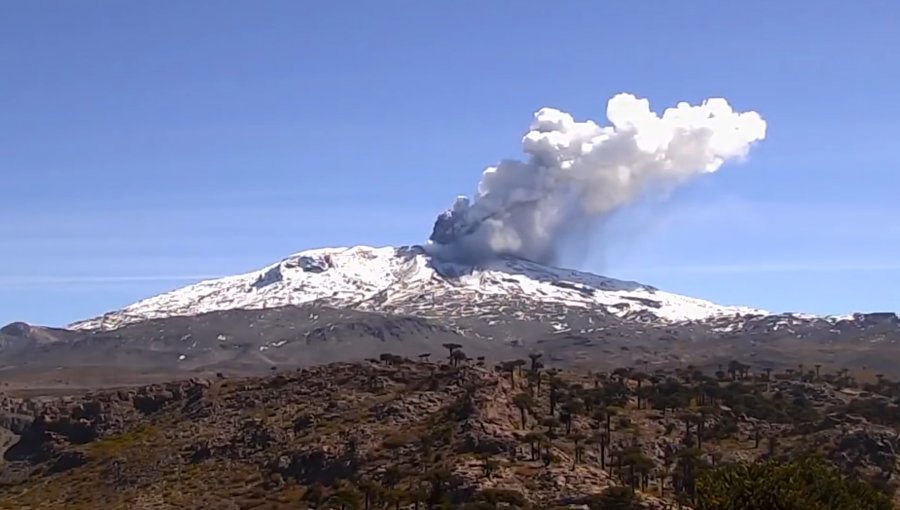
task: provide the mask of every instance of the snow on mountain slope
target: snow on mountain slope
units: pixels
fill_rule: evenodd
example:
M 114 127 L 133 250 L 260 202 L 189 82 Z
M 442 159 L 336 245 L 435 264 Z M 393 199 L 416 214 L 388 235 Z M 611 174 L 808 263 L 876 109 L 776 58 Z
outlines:
M 758 309 L 722 306 L 706 301 L 665 292 L 639 283 L 615 280 L 583 272 L 549 267 L 518 259 L 506 259 L 475 267 L 440 261 L 429 256 L 422 247 L 378 248 L 360 246 L 349 248 L 327 248 L 304 251 L 259 271 L 199 283 L 138 302 L 123 309 L 73 324 L 73 329 L 114 329 L 130 323 L 173 316 L 188 316 L 229 309 L 256 309 L 312 303 L 339 307 L 427 316 L 470 316 L 485 313 L 479 305 L 490 302 L 524 302 L 586 308 L 601 308 L 620 316 L 648 312 L 661 321 L 701 320 L 716 317 L 766 313 Z

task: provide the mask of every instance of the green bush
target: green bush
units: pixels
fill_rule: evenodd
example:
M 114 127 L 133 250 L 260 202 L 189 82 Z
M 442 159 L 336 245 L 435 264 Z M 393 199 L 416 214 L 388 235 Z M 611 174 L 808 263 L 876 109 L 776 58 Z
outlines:
M 596 496 L 592 496 L 588 502 L 588 507 L 592 510 L 636 510 L 642 508 L 636 495 L 631 487 L 619 486 L 614 486 L 606 489 L 600 494 Z
M 888 510 L 896 508 L 891 499 L 868 484 L 859 480 L 844 477 L 832 466 L 819 459 L 811 457 L 788 463 L 769 462 L 754 464 L 732 464 L 702 472 L 696 482 L 696 510 Z
M 877 398 L 873 398 L 865 399 L 859 398 L 853 400 L 845 406 L 832 408 L 830 411 L 845 414 L 853 414 L 861 416 L 874 423 L 889 426 L 895 426 L 900 425 L 900 407 L 883 399 Z

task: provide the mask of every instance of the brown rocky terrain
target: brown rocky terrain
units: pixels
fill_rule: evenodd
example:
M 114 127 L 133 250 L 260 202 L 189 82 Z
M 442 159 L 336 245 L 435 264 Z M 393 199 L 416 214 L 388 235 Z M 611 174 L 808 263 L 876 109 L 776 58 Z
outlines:
M 900 411 L 894 402 L 900 386 L 884 378 L 862 385 L 845 372 L 823 374 L 817 366 L 772 373 L 734 362 L 709 375 L 692 368 L 646 372 L 629 368 L 597 373 L 544 370 L 540 357 L 494 365 L 465 357 L 455 345 L 449 362 L 385 355 L 359 363 L 336 364 L 278 372 L 265 377 L 233 378 L 223 376 L 61 396 L 3 397 L 0 406 L 0 445 L 4 451 L 0 477 L 0 509 L 85 508 L 158 509 L 169 508 L 274 509 L 331 507 L 335 508 L 506 507 L 674 508 L 677 503 L 705 508 L 696 493 L 696 481 L 703 472 L 728 463 L 796 457 L 814 452 L 845 473 L 857 475 L 891 495 L 899 445 Z

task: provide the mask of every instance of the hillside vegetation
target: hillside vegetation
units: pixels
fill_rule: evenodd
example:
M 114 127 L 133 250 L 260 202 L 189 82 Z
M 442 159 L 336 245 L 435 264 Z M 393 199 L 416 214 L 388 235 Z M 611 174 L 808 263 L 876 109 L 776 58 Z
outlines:
M 758 371 L 735 360 L 710 375 L 689 366 L 673 371 L 656 371 L 648 367 L 624 367 L 608 372 L 567 372 L 544 368 L 540 354 L 494 366 L 468 356 L 456 345 L 448 343 L 444 359 L 409 359 L 389 354 L 362 363 L 329 365 L 253 378 L 216 377 L 56 398 L 2 398 L 0 441 L 5 451 L 0 480 L 0 509 L 108 509 L 487 508 L 579 508 L 816 509 L 893 509 L 900 385 L 883 377 L 870 384 L 860 384 L 845 372 L 822 374 L 819 367 L 798 367 L 782 373 Z

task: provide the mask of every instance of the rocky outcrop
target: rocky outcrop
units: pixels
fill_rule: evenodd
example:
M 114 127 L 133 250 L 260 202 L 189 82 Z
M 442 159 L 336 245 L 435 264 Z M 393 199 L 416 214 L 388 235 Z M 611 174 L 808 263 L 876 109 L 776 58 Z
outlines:
M 896 456 L 900 443 L 895 432 L 889 432 L 870 427 L 851 430 L 837 438 L 835 447 L 831 455 L 834 460 L 847 471 L 862 468 L 876 468 L 881 471 L 888 472 L 894 472 L 897 463 Z
M 47 509 L 77 504 L 91 508 L 102 508 L 104 500 L 122 495 L 133 508 L 152 494 L 161 494 L 161 508 L 222 507 L 228 501 L 249 509 L 265 501 L 299 502 L 304 488 L 323 486 L 332 496 L 350 485 L 379 499 L 377 507 L 394 505 L 390 498 L 417 493 L 420 502 L 483 502 L 497 506 L 527 503 L 536 508 L 594 508 L 610 487 L 633 484 L 639 488 L 634 508 L 659 509 L 674 498 L 681 456 L 699 464 L 776 458 L 809 448 L 827 452 L 838 466 L 870 475 L 889 473 L 900 448 L 894 431 L 843 411 L 835 403 L 851 400 L 825 382 L 703 381 L 719 401 L 677 409 L 647 409 L 648 395 L 638 409 L 633 370 L 601 375 L 553 371 L 554 405 L 552 413 L 547 370 L 540 388 L 512 362 L 491 369 L 473 361 L 418 363 L 393 354 L 356 364 L 340 364 L 279 372 L 267 377 L 198 379 L 59 398 L 23 399 L 0 397 L 0 431 L 6 431 L 0 497 L 19 507 L 43 508 L 21 495 L 37 493 Z M 782 412 L 770 423 L 757 416 L 765 405 L 784 411 L 798 397 L 817 410 L 803 426 L 786 419 L 790 414 Z M 682 372 L 640 379 L 645 390 L 659 390 L 665 377 L 692 399 L 698 391 Z M 746 403 L 722 406 L 725 393 L 744 396 Z M 524 425 L 519 407 L 521 394 L 529 395 Z M 702 449 L 695 449 L 699 429 L 704 432 Z M 633 477 L 627 463 L 642 469 Z M 606 436 L 606 416 L 610 416 L 610 436 Z

